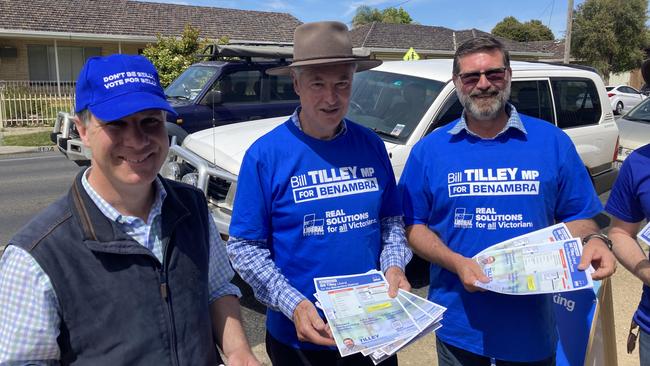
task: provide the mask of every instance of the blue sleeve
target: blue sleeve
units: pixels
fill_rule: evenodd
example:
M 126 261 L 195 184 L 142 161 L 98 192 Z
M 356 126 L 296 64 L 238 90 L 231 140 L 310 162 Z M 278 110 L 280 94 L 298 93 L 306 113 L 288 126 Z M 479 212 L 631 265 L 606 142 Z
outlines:
M 261 175 L 264 175 L 262 163 L 255 153 L 249 149 L 245 155 L 240 170 L 233 208 L 233 213 L 229 230 L 229 235 L 243 239 L 254 240 L 266 239 L 269 233 L 270 221 L 270 213 L 268 209 L 267 202 L 270 198 L 268 189 L 264 189 L 269 180 Z
M 560 160 L 560 165 L 558 175 L 558 192 L 555 210 L 555 218 L 557 221 L 566 222 L 582 219 L 589 219 L 594 217 L 602 211 L 602 206 L 592 184 L 590 177 L 573 144 L 567 135 L 565 138 L 564 145 L 565 149 L 564 158 Z
M 410 226 L 416 224 L 427 224 L 432 208 L 432 195 L 429 188 L 427 167 L 423 161 L 420 145 L 416 145 L 410 154 L 408 158 L 398 186 L 402 201 L 402 206 L 405 226 Z
M 623 163 L 617 179 L 610 193 L 606 206 L 606 211 L 617 218 L 630 223 L 636 223 L 642 221 L 645 217 L 640 202 L 636 193 L 636 186 L 634 178 L 633 163 L 634 155 L 630 155 Z

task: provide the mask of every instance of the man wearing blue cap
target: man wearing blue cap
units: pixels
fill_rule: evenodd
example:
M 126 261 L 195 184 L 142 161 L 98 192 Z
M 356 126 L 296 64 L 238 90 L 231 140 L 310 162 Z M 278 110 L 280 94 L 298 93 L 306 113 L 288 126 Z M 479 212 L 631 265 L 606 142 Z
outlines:
M 192 187 L 163 179 L 156 174 L 167 156 L 168 142 L 165 127 L 166 114 L 176 114 L 166 101 L 155 67 L 142 56 L 114 55 L 89 59 L 81 71 L 76 90 L 76 126 L 85 145 L 92 149 L 91 167 L 78 175 L 69 192 L 38 215 L 11 239 L 0 261 L 0 364 L 149 365 L 215 365 L 221 362 L 214 342 L 219 344 L 231 365 L 260 365 L 250 350 L 241 325 L 238 300 L 239 292 L 230 282 L 233 272 L 229 265 L 224 246 L 208 213 L 204 196 Z

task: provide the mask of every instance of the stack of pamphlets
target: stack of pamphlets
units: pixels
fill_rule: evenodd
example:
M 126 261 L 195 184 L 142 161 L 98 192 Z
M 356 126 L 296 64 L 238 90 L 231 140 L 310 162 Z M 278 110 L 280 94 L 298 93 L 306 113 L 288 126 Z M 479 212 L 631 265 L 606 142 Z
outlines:
M 445 308 L 408 292 L 399 290 L 397 298 L 388 297 L 388 284 L 382 272 L 373 270 L 363 274 L 315 278 L 314 280 L 316 291 L 317 306 L 323 310 L 341 355 L 346 356 L 360 352 L 365 356 L 370 356 L 375 364 L 379 363 L 423 336 L 441 327 L 440 322 Z
M 473 257 L 490 281 L 489 283 L 475 282 L 476 286 L 495 292 L 516 295 L 522 295 L 552 293 L 572 291 L 593 288 L 593 282 L 590 274 L 594 271 L 591 267 L 585 271 L 578 270 L 582 252 L 582 243 L 580 238 L 572 238 L 566 225 L 561 223 L 496 244 L 482 251 Z

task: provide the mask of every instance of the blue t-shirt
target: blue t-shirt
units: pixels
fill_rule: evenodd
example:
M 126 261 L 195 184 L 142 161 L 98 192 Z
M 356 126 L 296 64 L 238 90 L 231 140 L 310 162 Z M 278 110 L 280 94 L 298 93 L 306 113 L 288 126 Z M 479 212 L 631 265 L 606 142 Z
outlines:
M 634 223 L 650 219 L 650 145 L 646 145 L 636 150 L 625 159 L 616 182 L 612 189 L 605 209 L 610 214 L 625 222 Z M 644 284 L 641 300 L 637 309 L 634 315 L 634 319 L 645 332 L 650 333 L 650 288 Z
M 289 120 L 256 141 L 246 153 L 241 166 L 230 231 L 230 236 L 251 240 L 267 239 L 274 263 L 293 286 L 311 301 L 315 301 L 313 278 L 318 277 L 360 273 L 379 268 L 381 248 L 381 218 L 401 215 L 401 206 L 397 192 L 394 174 L 383 142 L 375 133 L 346 119 L 347 131 L 333 139 L 325 141 L 313 138 L 303 133 Z M 322 349 L 323 347 L 297 341 L 294 323 L 280 312 L 267 310 L 267 329 L 274 338 L 295 348 Z
M 493 244 L 560 222 L 594 217 L 602 208 L 585 169 L 569 137 L 558 128 L 544 121 L 520 115 L 524 127 L 527 133 L 512 127 L 494 139 L 480 139 L 464 130 L 454 135 L 447 132 L 458 122 L 439 128 L 414 146 L 406 165 L 399 184 L 402 195 L 405 225 L 424 224 L 437 234 L 450 249 L 466 257 L 471 257 Z M 551 295 L 512 296 L 488 292 L 469 293 L 463 287 L 457 275 L 437 265 L 431 265 L 429 299 L 448 308 L 437 336 L 444 342 L 480 355 L 511 361 L 534 361 L 544 359 L 555 353 L 557 338 Z

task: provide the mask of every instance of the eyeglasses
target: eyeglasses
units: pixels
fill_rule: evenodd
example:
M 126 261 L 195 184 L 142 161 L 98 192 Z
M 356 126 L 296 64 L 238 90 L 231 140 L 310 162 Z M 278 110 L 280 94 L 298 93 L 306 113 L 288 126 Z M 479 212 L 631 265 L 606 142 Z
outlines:
M 627 354 L 631 354 L 635 348 L 637 340 L 639 334 L 638 325 L 634 320 L 632 320 L 627 340 Z M 636 334 L 632 333 L 636 328 L 637 330 Z
M 474 85 L 478 83 L 481 77 L 481 75 L 485 75 L 488 81 L 492 83 L 497 82 L 501 82 L 505 80 L 506 72 L 507 68 L 504 67 L 487 70 L 482 72 L 475 72 L 461 73 L 457 74 L 461 81 L 463 85 L 468 86 Z

